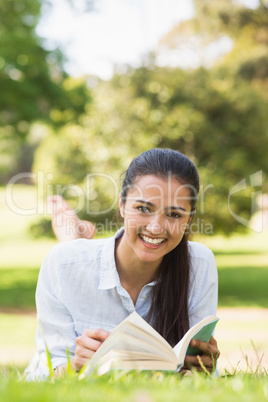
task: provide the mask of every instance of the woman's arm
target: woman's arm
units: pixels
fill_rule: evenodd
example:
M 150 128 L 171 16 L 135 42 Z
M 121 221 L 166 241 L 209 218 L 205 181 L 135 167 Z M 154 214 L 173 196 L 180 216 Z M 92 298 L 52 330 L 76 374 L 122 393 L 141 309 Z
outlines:
M 66 286 L 66 275 L 68 275 L 68 271 L 64 270 L 59 261 L 62 251 L 64 251 L 61 244 L 53 248 L 46 257 L 41 267 L 38 280 L 36 294 L 36 301 L 38 324 L 36 339 L 38 353 L 41 354 L 47 350 L 49 351 L 52 367 L 54 369 L 60 365 L 67 363 L 68 359 L 67 352 L 70 358 L 74 357 L 76 346 L 76 339 L 77 335 L 73 318 L 71 313 L 67 307 L 67 298 L 71 296 Z
M 78 275 L 86 275 L 76 270 L 74 274 L 71 266 L 67 262 L 69 258 L 62 258 L 68 246 L 57 245 L 48 255 L 43 262 L 39 275 L 36 294 L 36 302 L 39 324 L 36 339 L 38 351 L 40 355 L 48 349 L 52 366 L 52 368 L 58 372 L 65 371 L 69 357 L 74 371 L 79 371 L 86 362 L 92 357 L 95 352 L 110 333 L 103 329 L 88 329 L 80 336 L 78 336 L 75 325 L 75 321 L 72 314 L 74 310 L 72 302 L 77 296 L 77 286 L 72 290 L 70 284 L 74 284 L 70 278 L 76 279 Z

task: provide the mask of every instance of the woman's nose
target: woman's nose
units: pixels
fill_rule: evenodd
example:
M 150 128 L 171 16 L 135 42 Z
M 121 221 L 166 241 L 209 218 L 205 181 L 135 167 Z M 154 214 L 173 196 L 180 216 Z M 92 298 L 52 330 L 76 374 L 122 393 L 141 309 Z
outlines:
M 164 222 L 161 216 L 160 216 L 156 214 L 154 215 L 152 215 L 150 221 L 146 226 L 146 228 L 151 234 L 156 235 L 163 234 L 165 231 Z

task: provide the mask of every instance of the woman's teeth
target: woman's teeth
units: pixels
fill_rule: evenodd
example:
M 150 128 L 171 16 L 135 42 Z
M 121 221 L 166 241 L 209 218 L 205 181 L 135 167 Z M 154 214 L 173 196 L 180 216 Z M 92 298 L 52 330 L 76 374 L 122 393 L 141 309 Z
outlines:
M 149 244 L 158 245 L 165 241 L 165 239 L 161 238 L 156 238 L 154 239 L 144 235 L 140 235 L 140 236 L 145 242 Z

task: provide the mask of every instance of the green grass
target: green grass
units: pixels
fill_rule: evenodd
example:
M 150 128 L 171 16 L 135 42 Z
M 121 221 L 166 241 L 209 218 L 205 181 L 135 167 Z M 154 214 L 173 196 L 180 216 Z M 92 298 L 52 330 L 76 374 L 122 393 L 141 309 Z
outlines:
M 259 307 L 268 308 L 268 268 L 248 267 L 237 268 L 235 265 L 230 267 L 219 267 L 219 307 L 225 306 L 234 307 L 242 306 L 245 307 Z
M 21 368 L 26 367 L 29 361 L 35 353 L 35 343 L 34 343 L 36 327 L 36 314 L 16 314 L 0 313 L 0 364 L 13 364 L 17 367 L 21 366 Z
M 268 280 L 268 249 L 267 244 L 268 232 L 265 233 L 252 233 L 246 236 L 237 235 L 227 239 L 219 236 L 200 239 L 212 249 L 215 255 L 218 269 L 219 281 L 219 306 L 222 307 L 226 306 L 231 307 L 259 307 L 268 308 L 267 288 Z
M 35 292 L 38 275 L 39 270 L 35 269 L 19 269 L 21 268 L 13 269 L 0 269 L 0 307 L 2 308 L 13 307 L 11 308 L 32 309 L 35 307 Z
M 36 315 L 25 315 L 0 313 L 0 320 L 1 324 L 0 331 L 0 336 L 1 342 L 0 349 L 3 345 L 10 348 L 13 346 L 17 347 L 20 343 L 24 348 L 29 348 L 34 346 L 34 339 L 36 327 Z
M 211 376 L 196 374 L 190 377 L 183 377 L 179 374 L 152 372 L 132 373 L 115 372 L 98 378 L 93 377 L 85 381 L 79 381 L 76 376 L 52 381 L 47 383 L 26 383 L 16 371 L 4 370 L 0 385 L 1 402 L 19 401 L 36 402 L 43 401 L 76 402 L 88 400 L 97 401 L 109 401 L 113 402 L 124 401 L 137 402 L 166 401 L 176 401 L 181 400 L 188 401 L 211 402 L 209 401 L 225 402 L 240 401 L 247 402 L 255 400 L 259 401 L 268 401 L 268 384 L 266 375 L 239 374 L 235 376 L 223 376 L 217 379 Z

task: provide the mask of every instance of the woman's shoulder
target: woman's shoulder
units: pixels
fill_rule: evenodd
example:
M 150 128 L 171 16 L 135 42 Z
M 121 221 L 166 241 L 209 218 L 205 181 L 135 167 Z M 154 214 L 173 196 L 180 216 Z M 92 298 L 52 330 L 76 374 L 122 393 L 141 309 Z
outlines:
M 191 265 L 191 269 L 192 267 L 191 273 L 195 279 L 198 284 L 203 283 L 205 278 L 207 283 L 217 283 L 217 270 L 216 261 L 212 250 L 203 244 L 198 242 L 193 242 L 189 242 L 189 246 Z
M 211 249 L 201 243 L 192 241 L 188 241 L 189 249 L 190 254 L 191 258 L 201 259 L 206 260 L 208 260 L 212 258 L 214 259 L 214 255 Z
M 112 238 L 108 238 L 104 239 L 80 239 L 63 242 L 56 245 L 51 249 L 47 256 L 48 259 L 53 259 L 60 264 L 68 264 L 75 263 L 84 262 L 96 259 L 100 254 L 102 249 L 105 244 L 112 240 Z

